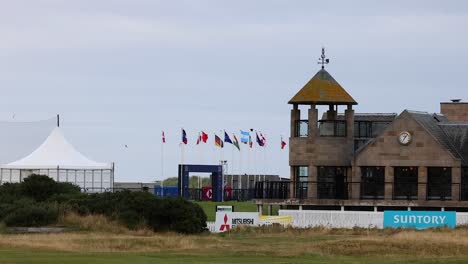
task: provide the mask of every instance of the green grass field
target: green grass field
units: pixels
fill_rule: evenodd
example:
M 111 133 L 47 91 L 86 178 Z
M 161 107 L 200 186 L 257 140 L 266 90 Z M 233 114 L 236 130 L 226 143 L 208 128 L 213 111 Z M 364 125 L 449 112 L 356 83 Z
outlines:
M 283 263 L 377 263 L 381 264 L 392 263 L 468 263 L 468 228 L 461 228 L 454 230 L 441 229 L 421 231 L 407 230 L 371 230 L 361 229 L 349 230 L 313 229 L 303 230 L 285 229 L 277 227 L 245 228 L 228 233 L 220 234 L 182 235 L 170 233 L 160 234 L 148 232 L 118 231 L 120 232 L 96 232 L 86 231 L 57 234 L 34 234 L 20 235 L 4 234 L 0 235 L 0 264 L 31 263 L 58 264 L 119 263 L 143 264 L 150 263 L 266 263 L 270 264 Z
M 256 212 L 257 208 L 255 204 L 254 203 L 249 201 L 245 202 L 229 201 L 231 202 L 194 202 L 201 206 L 205 212 L 207 216 L 208 221 L 215 221 L 216 210 L 216 206 L 219 205 L 230 205 L 234 206 L 234 210 L 237 212 Z M 275 206 L 272 211 L 272 215 L 278 215 L 278 211 L 279 207 Z M 266 215 L 267 213 L 267 209 L 265 206 L 263 209 L 263 214 Z
M 423 263 L 467 263 L 468 258 L 442 258 L 438 259 L 426 257 L 427 258 L 375 257 L 338 257 L 314 255 L 313 254 L 296 257 L 284 257 L 255 255 L 213 254 L 183 254 L 161 253 L 67 253 L 45 252 L 33 252 L 27 251 L 15 250 L 13 251 L 0 251 L 0 263 L 5 264 L 30 264 L 34 263 L 41 264 L 89 264 L 93 263 L 106 264 L 125 264 L 129 263 L 134 264 L 165 263 L 216 263 L 220 264 L 227 263 L 240 263 L 244 264 L 255 263 L 281 264 L 288 263 L 319 263 L 323 264 L 332 263 L 357 263 L 370 264 L 379 263 L 383 264 L 406 263 L 412 263 L 416 264 Z

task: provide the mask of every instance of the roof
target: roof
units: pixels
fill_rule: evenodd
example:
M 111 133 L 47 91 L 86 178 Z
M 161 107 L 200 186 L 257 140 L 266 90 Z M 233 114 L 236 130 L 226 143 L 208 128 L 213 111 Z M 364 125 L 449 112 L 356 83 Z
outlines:
M 357 103 L 345 90 L 326 70 L 322 69 L 315 74 L 315 76 L 287 103 L 292 104 L 309 104 L 326 105 L 330 104 L 345 105 L 357 105 Z
M 451 141 L 453 146 L 457 149 L 462 159 L 462 166 L 468 166 L 468 123 L 461 123 L 449 122 L 447 123 L 440 123 L 439 125 Z
M 377 122 L 391 122 L 397 117 L 397 113 L 356 113 L 354 116 L 354 121 L 356 122 L 360 121 Z M 344 120 L 345 118 L 344 114 L 341 113 L 337 115 L 337 119 L 340 120 Z M 326 119 L 326 113 L 325 112 L 321 118 Z
M 54 169 L 58 167 L 62 169 L 112 169 L 112 164 L 96 162 L 89 159 L 76 150 L 65 138 L 60 128 L 56 127 L 52 131 L 43 144 L 30 154 L 23 158 L 14 162 L 1 166 L 1 168 L 14 169 Z
M 463 158 L 460 154 L 458 147 L 454 145 L 450 137 L 446 133 L 444 129 L 440 126 L 440 122 L 449 122 L 445 116 L 438 114 L 432 114 L 425 112 L 410 111 L 406 110 L 424 129 L 428 132 L 445 148 L 456 158 L 460 158 L 463 162 Z

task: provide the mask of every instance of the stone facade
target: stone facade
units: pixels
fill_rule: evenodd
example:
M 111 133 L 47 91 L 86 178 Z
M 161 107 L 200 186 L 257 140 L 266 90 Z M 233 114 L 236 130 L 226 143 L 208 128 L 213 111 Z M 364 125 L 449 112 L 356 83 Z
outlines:
M 383 134 L 374 139 L 369 145 L 356 155 L 353 161 L 353 182 L 357 183 L 361 181 L 361 174 L 359 168 L 363 166 L 381 166 L 385 167 L 385 199 L 392 199 L 394 176 L 394 167 L 401 166 L 409 166 L 418 168 L 418 200 L 426 200 L 427 167 L 448 167 L 452 168 L 452 200 L 458 200 L 461 172 L 461 160 L 455 157 L 445 148 L 423 127 L 406 111 L 405 111 L 385 130 Z M 408 146 L 401 145 L 398 141 L 398 135 L 404 131 L 410 132 L 414 138 Z M 360 199 L 360 184 L 352 184 L 352 199 Z

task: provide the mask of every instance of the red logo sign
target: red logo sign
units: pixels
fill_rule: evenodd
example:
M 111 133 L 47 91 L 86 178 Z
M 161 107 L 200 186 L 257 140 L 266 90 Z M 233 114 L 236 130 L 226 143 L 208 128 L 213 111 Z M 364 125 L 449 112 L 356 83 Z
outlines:
M 224 223 L 222 226 L 221 224 L 220 231 L 229 231 L 230 229 L 230 225 L 228 223 L 228 219 L 227 214 L 225 214 L 224 219 Z

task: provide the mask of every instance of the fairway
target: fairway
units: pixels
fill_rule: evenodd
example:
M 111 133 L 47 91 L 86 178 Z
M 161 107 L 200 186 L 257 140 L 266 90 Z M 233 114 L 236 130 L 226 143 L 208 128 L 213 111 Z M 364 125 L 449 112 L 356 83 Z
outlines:
M 134 264 L 145 263 L 403 263 L 468 263 L 468 229 L 460 228 L 453 230 L 428 230 L 424 231 L 402 230 L 342 230 L 320 229 L 298 230 L 269 227 L 268 228 L 248 229 L 221 234 L 183 235 L 170 233 L 164 234 L 129 232 L 119 233 L 81 232 L 57 234 L 13 235 L 6 234 L 0 235 L 0 263 L 71 263 L 130 263 Z
M 234 210 L 237 212 L 256 212 L 257 210 L 257 205 L 250 201 L 241 202 L 235 201 L 220 202 L 198 201 L 193 201 L 202 207 L 207 216 L 207 220 L 210 221 L 215 221 L 216 211 L 216 206 L 219 205 L 230 205 L 234 206 Z M 278 212 L 279 206 L 273 206 L 272 211 L 272 215 L 278 215 Z M 267 215 L 267 210 L 266 205 L 263 209 L 263 215 Z

